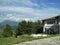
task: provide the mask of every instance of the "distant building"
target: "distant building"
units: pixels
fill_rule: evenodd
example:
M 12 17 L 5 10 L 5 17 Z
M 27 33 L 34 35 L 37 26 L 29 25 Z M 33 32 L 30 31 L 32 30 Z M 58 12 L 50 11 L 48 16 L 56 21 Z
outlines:
M 43 28 L 43 32 L 47 34 L 58 34 L 59 33 L 60 35 L 60 15 L 58 16 L 57 16 L 46 19 L 43 20 L 43 24 L 44 24 Z

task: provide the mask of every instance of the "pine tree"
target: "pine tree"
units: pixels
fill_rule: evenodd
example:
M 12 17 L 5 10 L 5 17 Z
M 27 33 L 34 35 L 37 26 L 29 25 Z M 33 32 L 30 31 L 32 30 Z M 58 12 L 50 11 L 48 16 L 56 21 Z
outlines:
M 7 24 L 6 25 L 4 28 L 3 33 L 4 38 L 5 37 L 9 37 L 13 35 L 12 29 L 11 25 Z
M 17 26 L 17 27 L 15 31 L 15 37 L 17 37 L 19 35 L 25 34 L 26 30 L 26 25 L 27 25 L 26 21 L 24 21 L 20 22 Z

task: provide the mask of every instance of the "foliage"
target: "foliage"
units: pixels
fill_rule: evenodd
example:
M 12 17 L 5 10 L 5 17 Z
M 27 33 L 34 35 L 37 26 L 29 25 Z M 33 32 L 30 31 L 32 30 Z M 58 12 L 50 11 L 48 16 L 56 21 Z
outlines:
M 36 33 L 42 33 L 42 29 L 40 28 L 42 28 L 42 24 L 40 20 L 36 20 L 38 21 L 34 22 L 35 32 Z
M 28 21 L 27 23 L 24 19 L 24 21 L 20 22 L 17 27 L 15 31 L 15 36 L 21 35 L 24 34 L 28 34 L 39 33 L 37 32 L 40 27 L 41 27 L 41 23 L 39 19 L 37 22 Z
M 18 38 L 12 37 L 4 38 L 0 38 L 0 45 L 12 45 L 17 44 L 22 42 L 35 40 L 40 39 L 53 37 L 60 36 L 60 35 L 56 34 L 58 35 L 50 35 L 46 37 L 39 37 L 35 38 L 37 37 L 32 37 L 29 35 L 22 35 Z
M 23 42 L 28 41 L 34 40 L 38 38 L 32 37 L 29 35 L 23 35 L 18 38 L 12 37 L 4 38 L 0 38 L 0 45 L 11 45 Z
M 23 21 L 19 23 L 15 31 L 15 36 L 24 34 L 25 32 L 26 25 L 26 21 Z
M 13 32 L 12 31 L 12 27 L 8 24 L 6 24 L 5 29 L 4 27 L 3 33 L 2 33 L 4 37 L 8 37 L 12 36 Z
M 34 33 L 34 23 L 32 21 L 28 21 L 27 26 L 27 31 L 29 31 L 25 33 L 30 34 Z
M 0 30 L 0 38 L 4 37 L 2 35 L 3 30 Z
M 8 24 L 5 25 L 3 31 L 1 35 L 0 33 L 0 38 L 3 34 L 4 37 L 9 37 L 13 35 L 15 35 L 16 38 L 18 35 L 28 34 L 31 35 L 29 34 L 40 33 L 41 32 L 40 27 L 41 29 L 41 25 L 42 25 L 40 20 L 36 21 L 37 22 L 28 21 L 22 20 L 24 21 L 19 22 L 15 29 L 15 31 L 12 30 L 12 26 Z

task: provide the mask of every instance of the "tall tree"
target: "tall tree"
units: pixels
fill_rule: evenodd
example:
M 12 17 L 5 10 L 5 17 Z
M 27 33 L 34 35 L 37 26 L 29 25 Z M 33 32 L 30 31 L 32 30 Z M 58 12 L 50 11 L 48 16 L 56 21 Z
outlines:
M 7 24 L 6 24 L 3 31 L 3 36 L 5 37 L 9 37 L 13 35 L 11 34 L 13 34 L 11 25 Z
M 15 31 L 15 36 L 17 37 L 19 35 L 25 34 L 29 34 L 38 33 L 38 32 L 42 30 L 40 30 L 41 24 L 40 20 L 39 20 L 35 22 L 30 21 L 26 22 L 25 20 L 21 22 L 20 22 L 17 27 Z
M 19 23 L 16 29 L 15 34 L 16 37 L 19 35 L 25 34 L 25 32 L 27 24 L 25 20 L 23 20 L 23 21 Z
M 37 20 L 35 23 L 35 27 L 36 33 L 40 33 L 42 30 L 41 31 L 42 24 L 40 20 Z
M 34 23 L 32 21 L 28 21 L 27 26 L 27 30 L 28 32 L 26 33 L 32 34 L 30 33 L 34 33 L 35 29 L 34 31 Z

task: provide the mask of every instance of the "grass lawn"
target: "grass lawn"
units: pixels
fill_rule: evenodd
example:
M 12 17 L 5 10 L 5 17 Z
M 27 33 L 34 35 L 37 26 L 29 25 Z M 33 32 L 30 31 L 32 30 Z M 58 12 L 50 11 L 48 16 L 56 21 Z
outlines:
M 47 38 L 57 36 L 59 35 L 52 35 L 45 37 L 39 37 L 37 38 L 26 35 L 22 35 L 24 36 L 21 36 L 18 38 L 11 37 L 7 38 L 0 38 L 0 45 L 11 45 L 19 43 L 26 41 L 29 41 L 39 39 Z
M 11 37 L 7 38 L 0 38 L 0 45 L 11 45 L 17 43 L 24 42 L 25 41 L 29 41 L 37 39 L 38 38 L 36 38 L 29 36 L 22 36 L 18 38 Z

